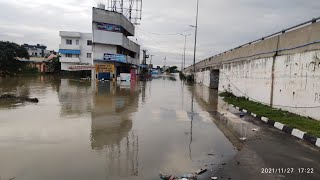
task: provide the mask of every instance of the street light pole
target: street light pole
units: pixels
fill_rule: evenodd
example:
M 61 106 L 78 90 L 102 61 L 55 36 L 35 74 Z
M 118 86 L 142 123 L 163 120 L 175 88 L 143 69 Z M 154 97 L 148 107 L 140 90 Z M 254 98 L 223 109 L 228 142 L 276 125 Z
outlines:
M 198 14 L 199 4 L 199 0 L 197 0 L 197 4 L 196 19 L 195 33 L 195 37 L 194 50 L 194 57 L 193 64 L 193 68 L 194 76 L 196 71 L 195 65 L 196 53 L 197 37 L 198 22 Z
M 183 70 L 185 67 L 185 59 L 186 45 L 186 41 L 187 35 L 184 35 L 185 37 L 184 51 L 183 65 Z
M 187 36 L 190 36 L 192 34 L 186 34 L 188 35 L 184 34 L 180 34 L 180 35 L 184 36 L 185 40 L 184 41 L 184 49 L 183 58 L 182 67 L 182 71 L 185 67 L 185 63 L 186 51 L 186 44 Z

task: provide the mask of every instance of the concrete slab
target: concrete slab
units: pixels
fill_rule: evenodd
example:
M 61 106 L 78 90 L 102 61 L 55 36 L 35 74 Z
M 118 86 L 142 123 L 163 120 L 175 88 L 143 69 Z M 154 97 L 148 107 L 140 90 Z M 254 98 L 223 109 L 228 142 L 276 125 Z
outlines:
M 292 134 L 292 135 L 301 139 L 303 139 L 303 137 L 305 133 L 306 132 L 301 131 L 298 129 L 293 129 Z
M 266 117 L 261 117 L 261 120 L 265 122 L 268 122 L 269 119 Z
M 284 126 L 284 124 L 277 122 L 275 122 L 274 127 L 278 128 L 278 129 L 282 130 Z

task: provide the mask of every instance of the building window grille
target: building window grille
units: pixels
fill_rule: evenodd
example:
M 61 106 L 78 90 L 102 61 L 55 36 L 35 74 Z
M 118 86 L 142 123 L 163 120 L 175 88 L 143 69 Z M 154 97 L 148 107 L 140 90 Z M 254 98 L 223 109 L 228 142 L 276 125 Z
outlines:
M 72 54 L 66 54 L 64 55 L 68 58 L 72 58 Z
M 79 45 L 79 40 L 76 40 L 76 45 Z
M 87 40 L 87 45 L 90 46 L 92 45 L 92 40 Z
M 91 58 L 92 56 L 92 54 L 91 53 L 87 53 L 87 58 Z
M 75 57 L 78 58 L 79 58 L 79 54 L 76 54 Z
M 72 40 L 70 39 L 66 39 L 66 44 L 68 45 L 72 45 Z

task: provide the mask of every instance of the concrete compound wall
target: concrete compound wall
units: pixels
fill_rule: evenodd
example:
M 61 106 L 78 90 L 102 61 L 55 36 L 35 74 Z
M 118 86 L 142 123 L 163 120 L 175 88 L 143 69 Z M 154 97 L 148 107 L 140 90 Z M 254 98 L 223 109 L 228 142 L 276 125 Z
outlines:
M 210 87 L 210 72 L 208 69 L 207 71 L 197 72 L 195 78 L 196 83 L 206 85 L 204 86 Z
M 244 96 L 253 100 L 292 112 L 304 116 L 308 116 L 320 121 L 320 25 L 319 21 L 309 25 L 265 39 L 257 42 L 233 49 L 224 53 L 219 54 L 201 61 L 196 64 L 196 82 L 208 86 L 208 80 L 210 83 L 210 70 L 215 69 L 220 69 L 219 86 L 219 91 L 228 91 L 233 93 L 237 96 Z M 186 74 L 193 72 L 193 65 L 185 69 Z

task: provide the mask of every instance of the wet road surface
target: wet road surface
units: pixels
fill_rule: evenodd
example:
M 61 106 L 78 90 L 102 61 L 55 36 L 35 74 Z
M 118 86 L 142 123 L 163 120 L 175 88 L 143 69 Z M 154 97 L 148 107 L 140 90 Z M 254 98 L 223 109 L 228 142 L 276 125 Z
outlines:
M 35 97 L 39 98 L 39 104 L 4 101 L 0 102 L 0 176 L 2 180 L 13 178 L 28 180 L 47 180 L 68 179 L 72 180 L 103 179 L 159 179 L 159 172 L 170 174 L 180 175 L 192 172 L 207 165 L 211 169 L 218 169 L 221 163 L 230 161 L 234 158 L 237 152 L 233 145 L 223 132 L 217 126 L 211 113 L 217 112 L 217 91 L 188 86 L 174 78 L 165 78 L 155 79 L 149 82 L 121 83 L 115 84 L 111 82 L 98 83 L 67 79 L 60 79 L 49 77 L 35 77 L 33 78 L 14 78 L 0 80 L 0 92 L 17 94 L 23 96 Z M 214 152 L 213 156 L 207 155 Z

